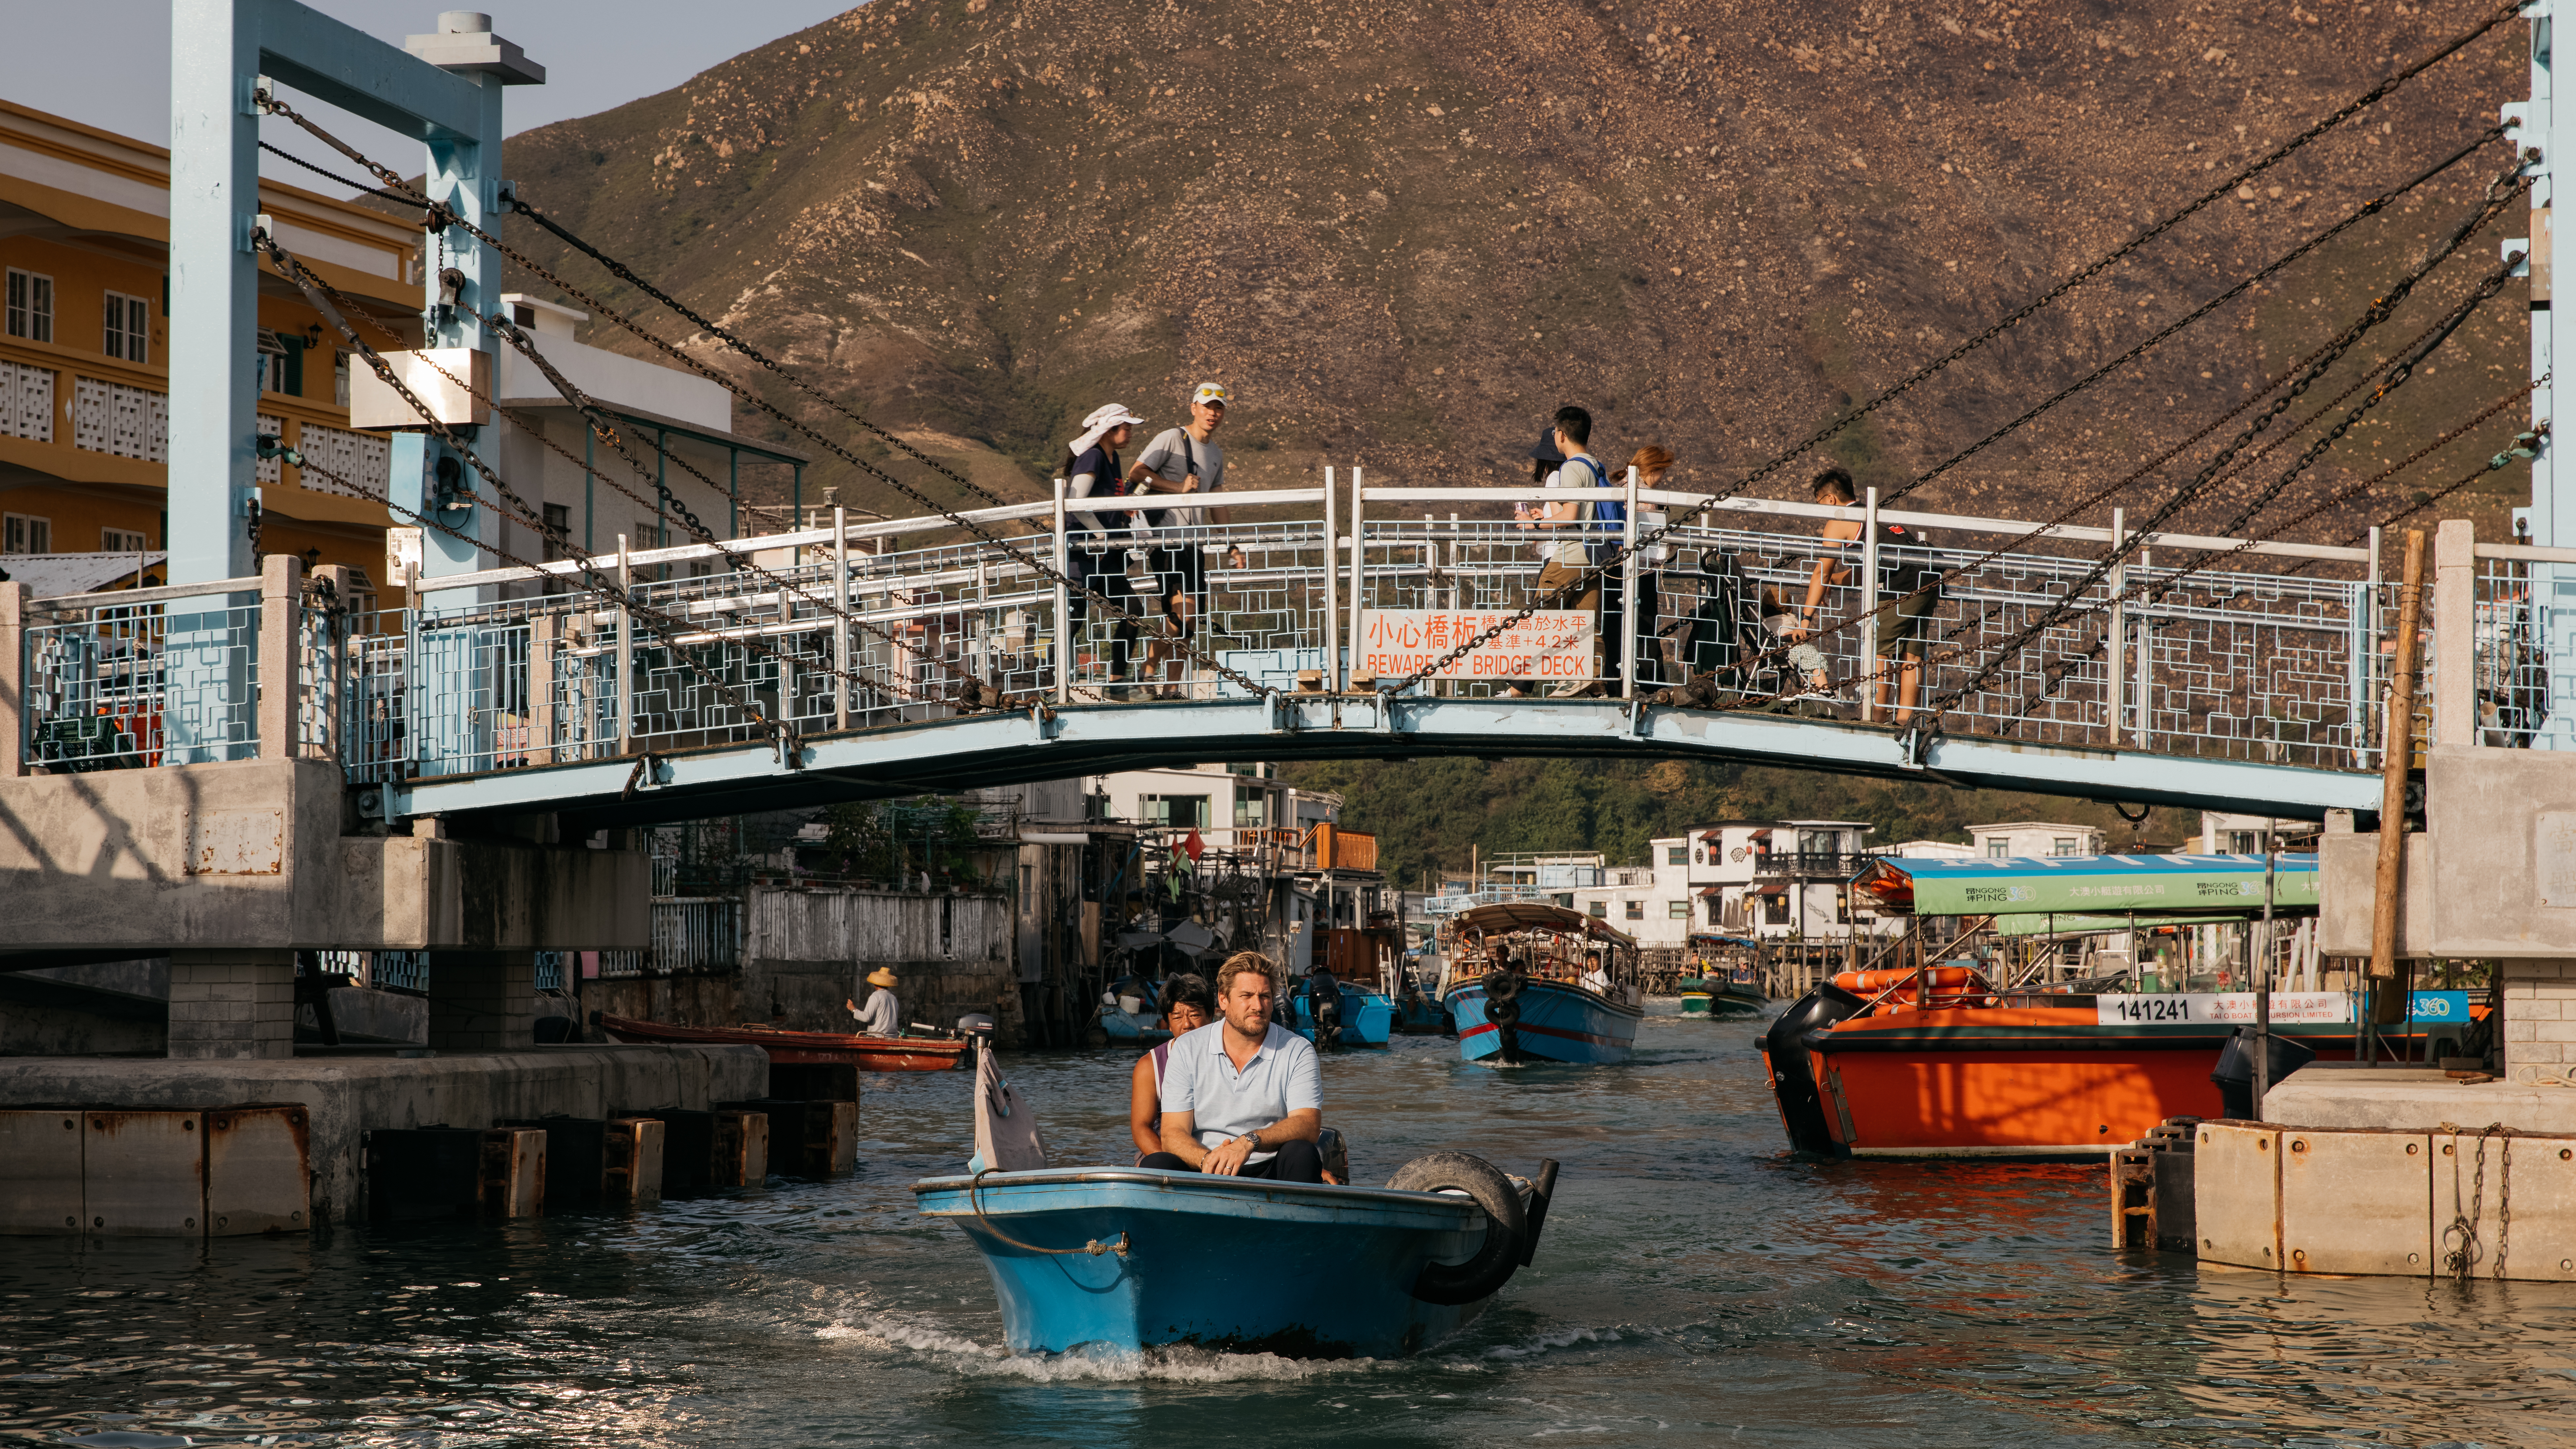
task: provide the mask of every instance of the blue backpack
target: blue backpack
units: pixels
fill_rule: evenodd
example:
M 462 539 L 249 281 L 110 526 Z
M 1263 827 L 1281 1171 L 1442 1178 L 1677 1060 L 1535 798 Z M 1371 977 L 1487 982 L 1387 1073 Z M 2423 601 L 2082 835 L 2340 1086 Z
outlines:
M 1592 500 L 1594 527 L 1585 531 L 1594 535 L 1587 543 L 1587 558 L 1595 568 L 1608 561 L 1624 543 L 1624 526 L 1627 517 L 1625 497 L 1614 495 L 1607 498 Z M 1607 494 L 1612 492 L 1606 474 L 1597 462 L 1585 454 L 1568 460 L 1568 466 L 1579 463 L 1587 467 L 1595 479 L 1594 492 Z

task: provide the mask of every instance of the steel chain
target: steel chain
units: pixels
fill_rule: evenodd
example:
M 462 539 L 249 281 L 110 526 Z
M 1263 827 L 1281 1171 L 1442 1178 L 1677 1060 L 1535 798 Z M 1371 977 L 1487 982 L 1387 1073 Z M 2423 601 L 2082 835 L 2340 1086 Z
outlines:
M 587 588 L 663 629 L 666 639 L 684 631 L 677 621 L 635 597 L 601 573 L 591 555 L 529 505 L 433 413 L 309 280 L 311 275 L 303 265 L 264 231 L 254 233 L 253 244 L 270 255 L 282 271 L 303 290 L 309 303 L 340 332 L 378 377 L 421 417 L 428 431 L 450 446 L 525 517 L 534 517 L 539 532 L 580 566 Z M 800 753 L 792 728 L 771 719 L 729 681 L 709 670 L 686 649 L 673 645 L 670 652 L 701 674 L 737 708 L 775 736 L 782 763 L 801 769 Z
M 453 226 L 468 232 L 523 268 L 712 382 L 864 473 L 884 483 L 1043 577 L 1078 592 L 1105 612 L 1105 616 L 1153 630 L 1155 636 L 1255 697 L 1272 697 L 1281 691 L 1261 684 L 1206 653 L 1177 630 L 1164 631 L 1149 618 L 1130 613 L 1115 600 L 1044 563 L 1014 544 L 873 464 L 676 347 L 437 202 L 413 193 L 434 230 Z M 403 179 L 345 144 L 282 102 L 266 96 L 261 103 L 268 112 L 284 116 L 393 186 L 410 191 Z M 1073 650 L 1067 646 L 1058 669 L 1073 667 Z
M 2432 180 L 2504 134 L 2505 127 L 2494 126 L 2426 171 L 2373 198 L 2334 224 L 2136 344 L 2131 349 L 2099 367 L 1882 497 L 1883 505 L 1932 482 L 1960 464 L 2123 367 L 2252 288 Z
M 765 578 L 779 586 L 783 601 L 790 589 L 849 623 L 892 644 L 901 645 L 901 641 L 838 606 L 836 602 L 820 600 L 777 575 L 725 549 L 696 515 L 659 480 L 654 480 L 664 503 L 683 519 L 686 524 L 742 571 Z M 574 456 L 538 426 L 533 426 L 469 381 L 456 376 L 425 351 L 416 355 L 451 385 L 509 417 L 528 433 L 560 456 L 639 504 L 653 503 L 618 480 Z M 835 663 L 809 661 L 809 665 L 844 681 L 860 690 L 898 695 L 923 703 L 947 705 L 954 702 L 933 697 L 896 681 L 890 669 L 884 681 L 868 681 Z M 600 433 L 642 475 L 647 474 L 642 461 L 625 449 L 612 430 Z M 682 458 L 665 450 L 660 454 L 676 462 L 710 488 L 715 488 L 713 481 Z M 750 645 L 786 666 L 795 663 L 777 648 L 762 641 Z M 346 305 L 350 300 L 316 276 L 309 279 L 333 300 Z M 369 323 L 399 344 L 402 340 L 380 322 L 367 317 Z M 522 512 L 522 520 L 542 530 L 548 526 L 540 519 L 528 519 Z M 977 685 L 977 701 L 980 705 L 982 683 L 970 674 L 964 676 Z M 957 665 L 943 657 L 936 661 L 956 671 Z M 539 358 L 538 365 L 554 377 L 553 368 Z M 602 427 L 595 419 L 591 425 L 595 431 Z M 503 319 L 489 319 L 498 324 Z
M 710 320 L 541 213 L 514 192 L 505 197 L 510 210 L 523 215 L 600 264 L 616 278 L 631 284 L 821 405 L 833 410 L 874 436 L 993 505 L 1006 506 L 1004 500 L 943 465 L 904 440 L 822 392 L 726 328 Z
M 2498 179 L 2514 183 L 2501 198 L 2491 196 L 2422 261 L 2335 339 L 2329 355 L 2306 370 L 2285 393 L 2226 445 L 2195 477 L 2176 489 L 2141 525 L 2131 541 L 2114 545 L 2068 590 L 2066 598 L 1996 648 L 1996 658 L 1927 711 L 1934 719 L 1989 678 L 2004 652 L 2016 648 L 2071 613 L 2108 607 L 2073 603 L 2187 503 L 2193 501 L 2245 446 L 2321 378 L 2343 354 L 2389 318 L 2426 276 L 2529 185 L 2517 159 L 2515 170 Z M 2313 446 L 2271 492 L 2284 485 L 2405 378 L 2393 373 L 2369 402 Z M 2519 261 L 2518 253 L 2463 305 L 2471 308 L 2491 294 Z M 2239 552 L 2260 540 L 2248 540 L 2230 553 Z
M 2428 169 L 2372 199 L 2334 224 L 2132 348 L 1880 499 L 1882 505 L 1904 496 L 2132 361 L 2255 285 L 2453 167 L 2502 134 L 2504 128 L 2495 126 Z M 1633 552 L 1656 544 L 1693 511 L 1704 511 L 1720 499 L 1715 494 L 1696 505 L 1687 505 L 1675 512 L 1675 521 L 1641 534 L 1633 543 L 1619 543 L 1601 564 L 1587 566 L 1586 580 L 1604 578 Z M 1507 617 L 1395 684 L 1399 691 L 1434 673 L 1499 633 L 1522 622 L 1539 609 L 1540 601 L 1534 600 L 1517 614 Z

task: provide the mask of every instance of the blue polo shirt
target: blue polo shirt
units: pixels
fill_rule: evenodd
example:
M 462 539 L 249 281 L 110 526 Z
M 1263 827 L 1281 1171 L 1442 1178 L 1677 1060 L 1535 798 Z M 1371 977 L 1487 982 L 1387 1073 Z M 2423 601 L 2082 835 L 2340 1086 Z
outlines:
M 1235 1137 L 1281 1122 L 1291 1111 L 1321 1108 L 1319 1058 L 1312 1042 L 1275 1024 L 1268 1026 L 1264 1041 L 1249 1063 L 1238 1073 L 1226 1050 L 1224 1021 L 1197 1028 L 1174 1040 L 1162 1081 L 1160 1104 L 1163 1113 L 1190 1112 L 1201 1147 L 1210 1150 Z M 1251 1155 L 1250 1161 L 1265 1161 L 1276 1153 L 1262 1150 Z

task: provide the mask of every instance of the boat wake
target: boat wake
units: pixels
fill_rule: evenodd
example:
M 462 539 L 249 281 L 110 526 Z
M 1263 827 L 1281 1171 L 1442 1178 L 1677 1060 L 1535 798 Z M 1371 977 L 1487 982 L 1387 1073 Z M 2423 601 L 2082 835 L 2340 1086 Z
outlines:
M 1059 1354 L 1011 1354 L 999 1347 L 878 1313 L 818 1330 L 818 1338 L 869 1348 L 903 1349 L 958 1372 L 1038 1382 L 1160 1382 L 1198 1384 L 1246 1382 L 1299 1382 L 1375 1371 L 1381 1364 L 1375 1359 L 1300 1360 L 1267 1353 L 1235 1353 L 1181 1346 L 1153 1347 L 1137 1352 L 1108 1349 L 1079 1349 Z
M 1539 1356 L 1552 1351 L 1589 1343 L 1609 1344 L 1620 1342 L 1624 1335 L 1616 1328 L 1598 1329 L 1583 1327 L 1541 1333 L 1525 1343 L 1498 1345 L 1485 1350 L 1482 1357 L 1488 1360 L 1516 1360 Z

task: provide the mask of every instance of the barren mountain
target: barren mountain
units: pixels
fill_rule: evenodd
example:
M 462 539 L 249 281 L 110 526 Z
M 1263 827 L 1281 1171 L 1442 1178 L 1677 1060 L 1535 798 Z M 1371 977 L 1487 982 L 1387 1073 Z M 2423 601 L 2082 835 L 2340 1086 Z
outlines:
M 1163 421 L 1201 378 L 1233 387 L 1237 486 L 1294 484 L 1322 465 L 1365 465 L 1373 482 L 1506 482 L 1560 401 L 1592 406 L 1605 459 L 1658 440 L 1680 454 L 1679 484 L 1722 490 L 1850 405 L 1932 360 L 2492 11 L 2492 5 L 2160 1 L 1826 6 L 1777 0 L 1160 0 L 880 0 L 622 108 L 513 139 L 509 169 L 531 201 L 852 405 L 1019 496 L 1035 496 L 1083 412 L 1114 399 Z M 2476 137 L 2527 86 L 2521 21 L 2504 25 L 1826 446 L 1873 484 L 1894 488 Z M 2207 423 L 2339 330 L 2469 210 L 2510 158 L 2499 141 L 1912 496 L 1915 506 L 2028 515 L 2103 485 Z M 2292 489 L 2273 521 L 2464 423 L 2526 377 L 2522 283 L 2515 283 Z M 2367 339 L 2295 419 L 2462 298 L 2527 222 L 2518 202 Z M 2463 476 L 2527 415 L 2518 403 L 2429 460 L 2292 533 L 2335 539 Z M 568 279 L 628 306 L 644 300 L 523 222 L 511 234 Z M 859 436 L 706 338 L 690 347 L 836 435 Z M 2470 486 L 2487 529 L 2528 484 L 2518 468 Z M 808 480 L 876 508 L 914 510 L 835 464 Z M 2130 492 L 2132 511 L 2189 475 L 2208 445 Z M 2220 491 L 2241 498 L 2288 465 L 2294 445 Z M 1798 459 L 1750 491 L 1788 497 L 1815 464 Z M 675 339 L 691 325 L 643 307 Z M 637 350 L 596 322 L 593 341 Z

